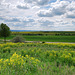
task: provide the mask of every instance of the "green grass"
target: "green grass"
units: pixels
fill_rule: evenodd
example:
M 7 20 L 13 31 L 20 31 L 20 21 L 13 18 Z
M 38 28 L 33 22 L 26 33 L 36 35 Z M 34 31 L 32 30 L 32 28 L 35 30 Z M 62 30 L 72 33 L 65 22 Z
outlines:
M 65 44 L 61 43 L 57 44 L 53 43 L 55 44 L 51 44 L 43 43 L 45 44 L 39 43 L 8 43 L 6 44 L 0 44 L 0 58 L 1 59 L 3 59 L 2 60 L 2 64 L 1 61 L 0 59 L 0 61 L 0 75 L 16 75 L 14 74 L 19 75 L 74 75 L 75 73 L 75 44 Z M 14 60 L 13 64 L 9 65 L 11 59 Z M 40 61 L 41 62 L 35 62 L 36 59 Z M 23 64 L 21 66 L 22 60 L 24 60 Z M 18 65 L 18 60 L 21 63 L 19 64 Z M 30 58 L 35 58 L 33 59 Z M 15 53 L 16 51 L 16 55 Z M 20 55 L 22 56 L 19 56 Z
M 33 35 L 35 36 L 31 35 L 19 35 L 24 37 L 26 41 L 39 41 L 52 42 L 75 42 L 75 36 L 61 36 L 49 35 L 46 36 L 46 35 L 41 36 L 37 35 L 38 36 Z M 17 35 L 12 35 L 8 37 L 7 36 L 7 40 L 9 40 L 14 39 L 12 38 L 16 36 Z M 2 38 L 0 37 L 0 39 L 4 39 Z
M 25 36 L 23 37 L 27 39 L 25 40 L 32 41 L 44 41 L 47 42 L 45 41 L 50 42 L 75 42 L 74 38 L 75 40 L 75 36 L 56 36 L 50 35 L 52 36 Z

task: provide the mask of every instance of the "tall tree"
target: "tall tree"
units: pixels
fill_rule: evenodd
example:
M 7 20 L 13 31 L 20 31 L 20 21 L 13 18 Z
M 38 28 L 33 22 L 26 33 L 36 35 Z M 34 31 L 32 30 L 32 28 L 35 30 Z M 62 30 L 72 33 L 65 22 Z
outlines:
M 11 32 L 9 27 L 5 24 L 1 23 L 0 26 L 0 36 L 3 37 L 4 37 L 4 41 L 6 44 L 6 37 L 10 36 L 10 34 Z

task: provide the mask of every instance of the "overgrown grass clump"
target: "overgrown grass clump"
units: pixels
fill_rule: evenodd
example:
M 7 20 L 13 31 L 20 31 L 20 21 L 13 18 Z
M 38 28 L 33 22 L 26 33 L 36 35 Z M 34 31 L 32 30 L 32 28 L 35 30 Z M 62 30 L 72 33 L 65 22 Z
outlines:
M 75 44 L 61 43 L 49 43 L 51 44 L 45 43 L 9 43 L 5 44 L 0 44 L 0 74 L 3 75 L 16 75 L 14 74 L 19 75 L 74 75 L 75 73 Z
M 25 42 L 24 38 L 21 36 L 19 35 L 15 37 L 12 39 L 12 42 L 16 43 L 21 42 L 19 43 Z

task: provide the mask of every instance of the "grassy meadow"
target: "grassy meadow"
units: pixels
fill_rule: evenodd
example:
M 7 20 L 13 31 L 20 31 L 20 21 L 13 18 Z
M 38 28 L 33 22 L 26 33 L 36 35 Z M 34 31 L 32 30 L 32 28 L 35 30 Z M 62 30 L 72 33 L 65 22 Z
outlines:
M 51 42 L 75 42 L 75 36 L 55 36 L 53 35 L 49 36 L 51 35 L 45 36 L 40 36 L 36 35 L 38 36 L 32 35 L 18 35 L 24 37 L 26 41 L 38 41 Z M 11 40 L 17 35 L 12 35 L 8 37 L 7 36 L 7 40 Z M 4 39 L 2 36 L 0 39 Z
M 11 36 L 7 37 L 7 40 L 12 40 L 14 37 L 18 35 L 24 37 L 26 41 L 36 41 L 49 42 L 75 42 L 75 31 L 59 31 L 47 32 L 49 31 L 42 32 L 36 31 L 38 32 L 13 32 L 12 31 Z M 0 37 L 0 40 L 4 38 L 2 37 Z
M 0 75 L 74 75 L 75 73 L 75 44 L 61 43 L 53 43 L 47 44 L 49 43 L 42 43 L 44 44 L 40 43 L 8 43 L 6 44 L 0 44 Z
M 32 43 L 16 43 L 8 42 L 6 43 L 7 44 L 3 43 L 3 37 L 0 37 L 0 44 L 1 42 L 0 47 L 0 75 L 75 75 L 75 36 L 75 32 L 63 32 L 65 33 L 59 32 L 12 32 L 11 36 L 7 37 L 7 40 L 12 40 L 15 36 L 19 35 L 24 37 L 26 41 L 42 41 L 42 43 L 36 43 L 38 42 Z M 46 42 L 68 42 L 66 43 L 44 43 Z

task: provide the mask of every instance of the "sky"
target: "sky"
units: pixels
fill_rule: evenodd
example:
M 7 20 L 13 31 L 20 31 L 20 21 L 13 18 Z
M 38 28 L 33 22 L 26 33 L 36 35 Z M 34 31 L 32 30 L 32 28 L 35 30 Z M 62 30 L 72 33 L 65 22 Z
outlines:
M 0 0 L 0 24 L 3 23 L 7 24 L 10 28 L 12 30 L 31 30 L 46 31 L 75 31 L 75 0 Z

